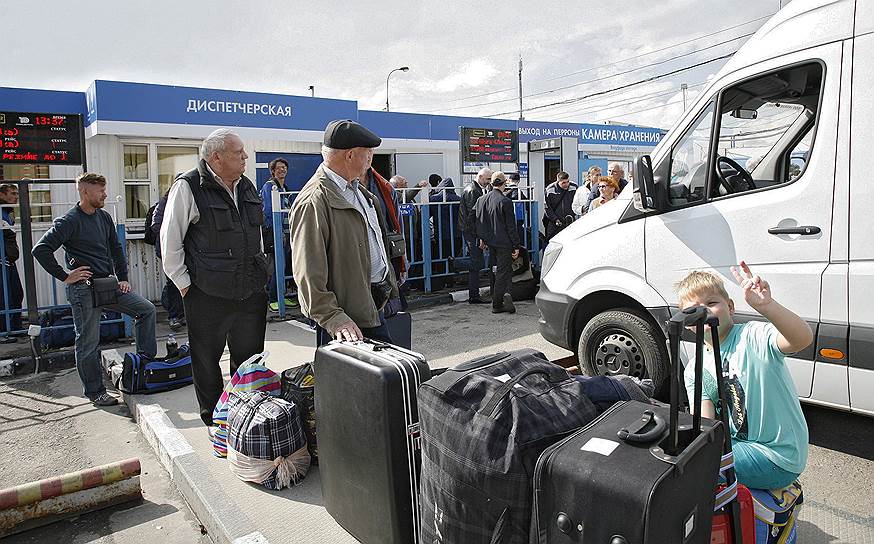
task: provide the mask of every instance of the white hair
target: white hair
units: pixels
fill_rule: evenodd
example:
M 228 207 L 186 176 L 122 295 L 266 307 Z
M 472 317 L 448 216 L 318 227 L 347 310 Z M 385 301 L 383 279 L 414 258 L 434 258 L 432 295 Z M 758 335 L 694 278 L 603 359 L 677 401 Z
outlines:
M 402 179 L 405 185 L 407 181 L 405 177 L 400 175 L 395 175 L 390 178 L 389 183 L 392 187 L 397 187 L 397 182 Z
M 327 161 L 333 156 L 346 150 L 332 148 L 322 144 L 321 152 L 323 160 Z
M 612 170 L 614 167 L 618 167 L 619 170 L 624 176 L 625 172 L 624 168 L 621 163 L 617 162 L 613 162 L 609 164 L 608 169 L 608 170 Z
M 236 133 L 231 130 L 226 128 L 222 128 L 214 131 L 205 138 L 200 147 L 200 155 L 203 160 L 208 160 L 214 153 L 223 151 L 227 144 L 227 139 L 231 136 L 235 136 L 240 137 Z

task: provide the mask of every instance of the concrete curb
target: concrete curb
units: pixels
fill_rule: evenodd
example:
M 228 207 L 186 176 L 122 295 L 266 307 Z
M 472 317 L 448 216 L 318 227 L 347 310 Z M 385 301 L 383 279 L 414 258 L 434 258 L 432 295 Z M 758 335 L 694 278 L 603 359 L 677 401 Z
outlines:
M 268 540 L 247 516 L 240 512 L 215 479 L 203 465 L 189 442 L 175 427 L 159 404 L 147 403 L 145 396 L 123 394 L 124 400 L 143 435 L 154 451 L 159 460 L 194 513 L 206 529 L 215 544 L 269 544 Z M 101 351 L 101 359 L 105 370 L 124 358 L 114 349 Z

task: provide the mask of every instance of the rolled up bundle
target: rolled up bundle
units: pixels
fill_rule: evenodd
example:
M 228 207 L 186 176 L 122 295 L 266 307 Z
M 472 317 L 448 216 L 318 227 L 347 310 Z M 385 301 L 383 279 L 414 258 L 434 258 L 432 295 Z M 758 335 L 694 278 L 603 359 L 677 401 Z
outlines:
M 231 393 L 228 402 L 228 458 L 231 471 L 242 480 L 259 483 L 270 489 L 281 489 L 299 483 L 307 474 L 311 460 L 307 448 L 306 438 L 296 404 L 271 396 L 261 391 Z

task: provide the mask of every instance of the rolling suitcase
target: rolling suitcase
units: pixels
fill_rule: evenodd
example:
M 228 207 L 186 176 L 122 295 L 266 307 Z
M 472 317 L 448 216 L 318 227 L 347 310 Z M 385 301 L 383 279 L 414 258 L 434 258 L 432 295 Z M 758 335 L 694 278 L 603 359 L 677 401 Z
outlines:
M 356 342 L 332 342 L 317 349 L 314 363 L 316 425 L 318 429 L 319 467 L 324 504 L 327 510 L 344 529 L 364 544 L 410 544 L 415 542 L 419 524 L 418 483 L 420 464 L 420 447 L 416 393 L 419 384 L 432 376 L 422 355 L 393 345 L 365 340 Z
M 723 422 L 700 418 L 700 388 L 703 365 L 704 324 L 708 314 L 702 306 L 674 314 L 669 324 L 671 345 L 671 405 L 667 407 L 632 401 L 618 402 L 594 421 L 548 449 L 539 457 L 534 472 L 534 499 L 530 542 L 544 544 L 588 542 L 618 544 L 709 543 L 717 482 L 726 434 Z M 679 412 L 679 383 L 682 373 L 678 353 L 680 333 L 686 325 L 696 325 L 696 383 L 695 416 Z

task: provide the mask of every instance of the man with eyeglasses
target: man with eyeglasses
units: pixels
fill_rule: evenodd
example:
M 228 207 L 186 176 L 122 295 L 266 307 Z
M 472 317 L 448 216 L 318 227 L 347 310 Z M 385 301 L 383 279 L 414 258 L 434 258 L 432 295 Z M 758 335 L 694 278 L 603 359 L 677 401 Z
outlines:
M 618 186 L 618 190 L 616 194 L 620 193 L 628 183 L 626 179 L 624 179 L 625 175 L 624 169 L 620 163 L 616 162 L 609 163 L 608 175 L 612 177 L 616 182 Z M 599 198 L 600 194 L 597 184 L 593 184 L 584 209 L 588 209 L 594 199 Z

